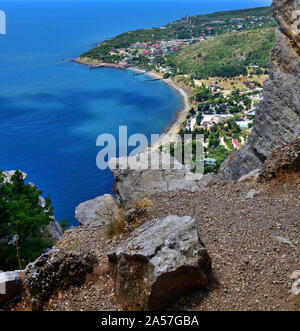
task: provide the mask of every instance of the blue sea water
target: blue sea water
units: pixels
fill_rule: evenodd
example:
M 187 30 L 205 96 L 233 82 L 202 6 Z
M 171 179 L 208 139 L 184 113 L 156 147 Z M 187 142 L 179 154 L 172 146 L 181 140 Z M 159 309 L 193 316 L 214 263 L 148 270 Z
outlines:
M 182 106 L 181 97 L 174 90 L 160 82 L 145 82 L 145 76 L 133 76 L 132 72 L 111 69 L 91 70 L 69 62 L 96 43 L 122 32 L 139 28 L 160 26 L 177 19 L 187 14 L 192 15 L 230 9 L 237 9 L 269 5 L 271 1 L 253 0 L 220 0 L 214 1 L 202 0 L 145 0 L 141 1 L 127 0 L 80 1 L 70 0 L 56 0 L 12 1 L 6 2 L 0 1 L 0 9 L 5 11 L 7 19 L 7 35 L 0 35 L 0 170 L 20 169 L 28 174 L 28 180 L 35 183 L 46 195 L 50 194 L 55 210 L 55 215 L 58 220 L 64 218 L 72 225 L 78 224 L 73 215 L 75 208 L 79 203 L 111 191 L 113 182 L 113 178 L 109 170 L 101 171 L 96 167 L 96 157 L 99 149 L 96 145 L 96 138 L 103 133 L 110 133 L 118 137 L 118 126 L 127 124 L 129 133 L 143 133 L 149 137 L 152 133 L 162 133 L 174 118 L 177 110 Z

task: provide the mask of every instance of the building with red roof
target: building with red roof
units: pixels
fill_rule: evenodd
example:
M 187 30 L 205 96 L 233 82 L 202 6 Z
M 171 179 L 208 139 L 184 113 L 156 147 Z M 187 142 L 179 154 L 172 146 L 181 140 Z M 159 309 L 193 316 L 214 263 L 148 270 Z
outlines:
M 241 148 L 241 146 L 238 140 L 236 139 L 232 139 L 232 143 L 234 147 L 234 148 L 239 149 Z

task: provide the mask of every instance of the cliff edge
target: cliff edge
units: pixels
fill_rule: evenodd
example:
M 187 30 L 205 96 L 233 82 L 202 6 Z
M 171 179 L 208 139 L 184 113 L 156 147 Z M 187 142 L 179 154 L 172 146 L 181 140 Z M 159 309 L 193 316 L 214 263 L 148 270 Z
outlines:
M 230 156 L 220 167 L 219 174 L 225 178 L 237 180 L 242 176 L 260 167 L 270 153 L 281 144 L 285 144 L 300 137 L 300 0 L 274 0 L 272 6 L 273 14 L 279 25 L 279 29 L 276 32 L 276 43 L 274 48 L 271 53 L 270 62 L 270 77 L 266 82 L 264 88 L 264 99 L 259 106 L 256 117 L 254 121 L 253 131 L 245 147 L 238 152 Z

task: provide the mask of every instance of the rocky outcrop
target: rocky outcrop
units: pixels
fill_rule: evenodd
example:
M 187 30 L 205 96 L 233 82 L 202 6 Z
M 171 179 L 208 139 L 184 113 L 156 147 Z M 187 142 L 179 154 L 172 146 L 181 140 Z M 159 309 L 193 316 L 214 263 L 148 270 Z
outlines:
M 270 58 L 270 76 L 264 86 L 264 99 L 261 103 L 254 121 L 253 131 L 245 147 L 238 152 L 228 158 L 222 165 L 219 172 L 224 177 L 236 180 L 261 166 L 271 152 L 278 147 L 282 143 L 286 144 L 300 137 L 300 25 L 300 4 L 299 0 L 274 0 L 272 7 L 274 16 L 280 25 L 280 29 L 276 31 L 276 43 Z
M 117 204 L 114 198 L 109 194 L 104 195 L 80 204 L 75 211 L 75 216 L 79 223 L 83 225 L 91 226 L 95 227 L 107 225 L 110 223 L 115 221 L 123 217 L 121 210 Z
M 7 183 L 11 183 L 12 179 L 12 176 L 15 175 L 16 171 L 17 170 L 13 170 L 9 171 L 6 171 L 2 173 L 4 178 L 3 184 Z M 27 178 L 27 174 L 23 172 L 20 171 L 20 172 L 22 175 L 23 180 L 25 180 Z
M 286 173 L 295 173 L 300 172 L 300 139 L 292 142 L 286 145 L 281 146 L 272 152 L 264 163 L 261 169 L 258 179 L 260 182 L 267 181 Z
M 43 232 L 47 239 L 51 241 L 56 242 L 60 240 L 63 235 L 63 233 L 62 229 L 60 225 L 55 219 L 53 216 L 53 220 L 44 228 Z M 40 206 L 44 207 L 46 202 L 45 203 L 45 199 L 43 197 L 39 197 L 39 202 Z
M 0 272 L 0 303 L 4 302 L 15 295 L 21 288 L 22 287 L 22 283 L 21 272 L 17 270 L 16 271 L 4 272 Z
M 300 0 L 274 0 L 272 6 L 274 16 L 281 27 L 293 42 L 295 43 L 294 46 L 300 48 Z
M 135 202 L 141 199 L 149 197 L 155 193 L 179 190 L 184 190 L 195 191 L 206 187 L 210 181 L 218 177 L 214 175 L 209 175 L 205 176 L 200 180 L 195 180 L 191 171 L 185 166 L 169 155 L 166 154 L 142 153 L 137 157 L 139 163 L 134 162 L 136 157 L 123 157 L 116 160 L 111 158 L 110 167 L 115 179 L 115 190 L 119 195 L 124 206 L 127 209 L 131 208 Z M 113 163 L 118 165 L 115 170 L 111 165 Z
M 54 292 L 60 289 L 64 289 L 73 284 L 80 284 L 85 278 L 86 274 L 91 273 L 93 269 L 93 265 L 97 262 L 96 258 L 90 254 L 85 254 L 73 251 L 68 251 L 68 252 L 55 248 L 41 256 L 34 262 L 28 265 L 25 270 L 25 280 L 24 284 L 28 292 L 29 299 L 33 305 L 40 306 Z
M 168 217 L 148 222 L 138 228 L 113 252 L 108 255 L 109 261 L 115 266 L 116 274 L 116 280 L 115 289 L 118 301 L 122 305 L 124 309 L 135 310 L 160 310 L 166 307 L 167 304 L 176 298 L 191 291 L 205 288 L 208 283 L 208 277 L 211 271 L 211 261 L 204 245 L 199 238 L 196 222 L 193 218 L 189 217 L 168 216 Z

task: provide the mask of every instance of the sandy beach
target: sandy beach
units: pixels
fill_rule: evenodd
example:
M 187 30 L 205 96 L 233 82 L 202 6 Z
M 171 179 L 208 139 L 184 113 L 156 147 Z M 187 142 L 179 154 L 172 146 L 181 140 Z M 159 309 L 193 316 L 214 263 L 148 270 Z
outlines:
M 152 152 L 158 151 L 159 147 L 167 144 L 171 142 L 174 135 L 178 133 L 181 125 L 184 121 L 190 109 L 189 99 L 187 94 L 182 88 L 175 84 L 175 82 L 170 79 L 164 79 L 159 75 L 155 73 L 151 72 L 145 72 L 145 71 L 135 67 L 131 67 L 127 69 L 140 73 L 142 73 L 155 79 L 160 79 L 164 83 L 175 89 L 175 90 L 181 94 L 183 102 L 183 108 L 177 111 L 175 120 L 174 120 L 160 137 L 155 143 L 151 145 Z

